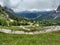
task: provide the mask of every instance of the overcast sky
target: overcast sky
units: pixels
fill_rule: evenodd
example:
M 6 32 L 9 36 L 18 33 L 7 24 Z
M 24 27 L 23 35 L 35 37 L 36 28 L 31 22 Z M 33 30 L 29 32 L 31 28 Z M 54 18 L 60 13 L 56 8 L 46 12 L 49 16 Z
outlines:
M 12 9 L 16 12 L 23 11 L 24 10 L 37 9 L 41 10 L 50 9 L 56 9 L 58 6 L 60 2 L 60 0 L 0 0 L 0 4 L 3 6 L 6 6 Z

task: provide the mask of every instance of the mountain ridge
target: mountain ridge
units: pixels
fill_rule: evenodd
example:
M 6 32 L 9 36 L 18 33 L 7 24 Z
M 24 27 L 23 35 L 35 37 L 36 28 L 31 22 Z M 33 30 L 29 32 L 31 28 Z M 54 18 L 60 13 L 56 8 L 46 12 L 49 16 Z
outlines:
M 35 18 L 37 18 L 36 20 L 38 19 L 38 20 L 52 20 L 53 19 L 53 20 L 58 20 L 60 16 L 60 12 L 58 12 L 60 8 L 59 8 L 60 6 L 58 6 L 58 8 L 56 10 L 49 10 L 48 8 L 47 11 L 45 10 L 45 11 L 39 11 L 39 10 L 25 10 L 25 11 L 22 11 L 17 13 L 13 13 L 16 14 L 16 16 L 18 16 L 18 17 L 21 16 L 21 17 L 24 17 L 29 19 L 35 20 Z M 41 15 L 41 16 L 40 15 Z M 39 16 L 40 16 L 40 17 Z M 37 18 L 38 17 L 38 18 Z M 42 19 L 43 18 L 43 19 Z M 49 18 L 50 18 L 50 19 Z

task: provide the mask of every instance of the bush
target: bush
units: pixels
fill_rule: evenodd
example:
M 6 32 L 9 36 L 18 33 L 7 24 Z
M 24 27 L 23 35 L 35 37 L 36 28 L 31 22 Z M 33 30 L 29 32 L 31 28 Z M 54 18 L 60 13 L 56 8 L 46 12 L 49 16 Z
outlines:
M 7 26 L 7 24 L 6 20 L 2 19 L 0 19 L 0 25 L 5 26 Z

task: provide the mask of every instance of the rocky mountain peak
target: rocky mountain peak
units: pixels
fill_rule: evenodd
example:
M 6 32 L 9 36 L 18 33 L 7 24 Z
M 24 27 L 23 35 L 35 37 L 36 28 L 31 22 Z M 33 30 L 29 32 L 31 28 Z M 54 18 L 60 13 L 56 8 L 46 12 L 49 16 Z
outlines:
M 58 12 L 60 12 L 60 4 L 57 9 Z

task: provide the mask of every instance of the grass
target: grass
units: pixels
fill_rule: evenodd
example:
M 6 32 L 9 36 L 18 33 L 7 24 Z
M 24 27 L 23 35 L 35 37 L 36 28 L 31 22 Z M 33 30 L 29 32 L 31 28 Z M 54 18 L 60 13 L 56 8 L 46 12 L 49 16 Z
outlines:
M 60 45 L 60 31 L 58 31 L 56 32 L 48 33 L 35 35 L 17 35 L 5 34 L 0 32 L 0 45 Z
M 4 26 L 0 26 L 2 28 L 6 29 L 17 30 L 21 30 L 21 28 L 17 26 L 8 26 L 10 27 Z

